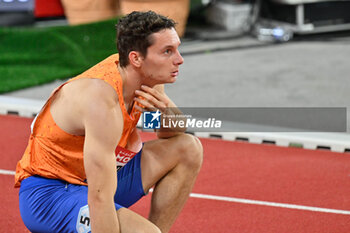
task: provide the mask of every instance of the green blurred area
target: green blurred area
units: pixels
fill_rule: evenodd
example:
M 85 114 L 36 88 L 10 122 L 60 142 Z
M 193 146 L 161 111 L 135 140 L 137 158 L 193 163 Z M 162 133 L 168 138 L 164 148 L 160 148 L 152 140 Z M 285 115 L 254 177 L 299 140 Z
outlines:
M 59 79 L 67 79 L 79 74 L 117 51 L 115 42 L 116 37 L 115 25 L 119 19 L 115 19 L 89 24 L 74 26 L 60 26 L 40 28 L 38 27 L 26 27 L 0 28 L 0 94 L 28 87 L 39 85 Z M 203 23 L 203 8 L 201 0 L 190 0 L 190 6 L 189 25 L 194 24 Z
M 65 26 L 41 28 L 0 28 L 0 93 L 8 92 L 26 87 L 34 86 L 58 79 L 66 79 L 75 76 L 110 55 L 117 52 L 115 40 L 116 36 L 115 26 L 117 19 L 90 24 L 74 26 Z

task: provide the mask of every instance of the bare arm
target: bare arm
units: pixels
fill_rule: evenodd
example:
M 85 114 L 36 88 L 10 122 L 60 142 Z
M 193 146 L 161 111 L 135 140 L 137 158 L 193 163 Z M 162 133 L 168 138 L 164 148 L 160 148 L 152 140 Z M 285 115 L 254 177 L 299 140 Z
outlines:
M 136 98 L 134 100 L 144 106 L 144 109 L 136 105 L 137 108 L 141 111 L 155 111 L 156 109 L 160 110 L 163 114 L 163 116 L 170 115 L 174 116 L 177 115 L 182 115 L 182 113 L 177 107 L 173 101 L 167 96 L 164 90 L 164 84 L 156 85 L 156 86 L 152 88 L 146 86 L 142 86 L 140 90 L 136 91 L 136 96 L 142 96 L 144 99 Z M 161 127 L 161 128 L 156 130 L 158 138 L 168 138 L 184 133 L 186 129 L 185 127 L 166 128 Z M 181 118 L 168 118 L 171 120 L 186 120 Z
M 87 92 L 87 96 L 84 100 L 82 115 L 85 131 L 84 156 L 84 164 L 88 185 L 88 203 L 90 212 L 91 224 L 91 230 L 95 233 L 103 233 L 107 232 L 116 233 L 120 233 L 119 223 L 116 212 L 114 202 L 114 196 L 117 185 L 116 163 L 115 156 L 115 149 L 121 137 L 123 126 L 122 112 L 116 100 L 114 90 L 106 84 L 99 83 L 95 87 L 91 87 Z

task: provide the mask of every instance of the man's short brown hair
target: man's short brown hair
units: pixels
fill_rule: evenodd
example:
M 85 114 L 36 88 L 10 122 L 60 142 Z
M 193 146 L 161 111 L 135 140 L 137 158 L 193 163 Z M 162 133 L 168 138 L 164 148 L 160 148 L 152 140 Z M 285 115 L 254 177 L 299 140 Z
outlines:
M 129 63 L 128 55 L 132 51 L 136 51 L 140 52 L 142 56 L 146 57 L 147 53 L 147 48 L 152 45 L 153 41 L 150 35 L 165 29 L 170 29 L 175 27 L 175 23 L 173 20 L 166 17 L 158 14 L 152 11 L 140 12 L 135 11 L 121 18 L 116 26 L 117 32 L 117 46 L 119 53 L 119 63 L 121 67 L 126 67 Z

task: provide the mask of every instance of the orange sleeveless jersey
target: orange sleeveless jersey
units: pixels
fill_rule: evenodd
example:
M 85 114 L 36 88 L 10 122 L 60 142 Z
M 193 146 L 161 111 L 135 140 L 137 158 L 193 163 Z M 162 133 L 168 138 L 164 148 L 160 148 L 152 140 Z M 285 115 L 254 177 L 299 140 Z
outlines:
M 73 184 L 87 185 L 83 161 L 83 147 L 85 137 L 68 134 L 58 127 L 54 121 L 50 112 L 50 106 L 52 98 L 60 89 L 64 85 L 74 80 L 82 78 L 95 78 L 104 80 L 114 88 L 118 95 L 119 103 L 122 110 L 124 122 L 123 133 L 116 149 L 116 154 L 119 147 L 125 148 L 129 137 L 135 128 L 141 114 L 134 107 L 129 115 L 126 109 L 122 93 L 122 79 L 117 68 L 119 57 L 120 55 L 116 54 L 109 57 L 83 73 L 63 84 L 54 91 L 40 113 L 32 123 L 32 129 L 28 145 L 21 160 L 17 163 L 15 179 L 15 187 L 19 187 L 22 180 L 30 176 L 37 175 L 48 178 L 55 179 L 61 179 Z

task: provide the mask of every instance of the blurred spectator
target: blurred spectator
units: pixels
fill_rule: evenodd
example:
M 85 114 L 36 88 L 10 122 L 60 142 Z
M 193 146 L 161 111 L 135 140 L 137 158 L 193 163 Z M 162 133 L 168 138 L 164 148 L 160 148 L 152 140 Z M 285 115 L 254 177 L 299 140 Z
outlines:
M 120 14 L 120 8 L 118 0 L 73 0 L 75 1 L 69 0 L 61 0 L 65 11 L 65 14 L 68 20 L 69 24 L 73 25 L 77 24 L 81 24 L 104 20 L 109 19 L 115 17 Z
M 70 25 L 88 23 L 103 20 L 115 17 L 118 15 L 125 15 L 133 11 L 145 11 L 152 10 L 158 13 L 166 16 L 178 23 L 176 29 L 180 37 L 184 35 L 187 20 L 190 8 L 190 0 L 73 0 L 61 0 L 65 10 L 65 14 L 68 20 Z
M 185 29 L 190 8 L 190 0 L 120 0 L 120 5 L 122 14 L 127 14 L 133 11 L 145 11 L 152 10 L 160 14 L 168 17 L 172 19 L 177 23 L 176 30 L 179 36 L 181 37 L 185 34 Z

